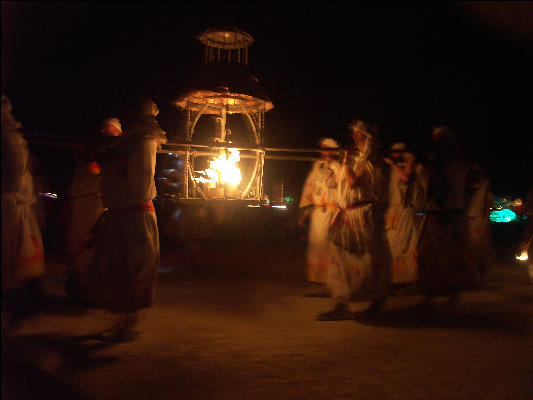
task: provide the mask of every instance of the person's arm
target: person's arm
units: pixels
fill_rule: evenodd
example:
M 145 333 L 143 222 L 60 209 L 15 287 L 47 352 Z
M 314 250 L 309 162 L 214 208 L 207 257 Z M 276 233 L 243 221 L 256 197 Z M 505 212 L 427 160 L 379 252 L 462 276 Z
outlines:
M 12 135 L 7 132 L 2 138 L 2 190 L 9 192 L 18 192 L 21 188 L 23 175 L 27 167 L 29 152 L 24 140 L 21 135 L 17 133 Z
M 405 162 L 401 164 L 395 161 L 388 157 L 384 157 L 385 163 L 390 166 L 393 172 L 398 175 L 401 181 L 405 183 L 409 182 L 414 171 L 415 167 L 415 155 L 409 153 L 404 154 Z
M 348 151 L 346 151 L 345 154 L 342 167 L 345 173 L 345 178 L 348 184 L 352 188 L 359 186 L 366 185 L 370 183 L 370 175 L 367 169 L 364 165 L 364 163 L 356 163 L 355 169 L 349 166 L 348 159 Z
M 151 201 L 155 195 L 155 183 L 154 179 L 155 169 L 155 160 L 157 145 L 156 140 L 137 139 L 130 142 L 127 151 L 130 153 L 126 155 L 127 159 L 127 176 L 128 186 L 131 197 L 137 201 Z
M 301 227 L 305 226 L 307 220 L 310 215 L 313 208 L 314 203 L 313 198 L 313 194 L 315 189 L 314 184 L 314 177 L 316 168 L 316 164 L 314 164 L 304 184 L 300 200 L 299 207 L 299 215 L 300 213 L 298 223 Z

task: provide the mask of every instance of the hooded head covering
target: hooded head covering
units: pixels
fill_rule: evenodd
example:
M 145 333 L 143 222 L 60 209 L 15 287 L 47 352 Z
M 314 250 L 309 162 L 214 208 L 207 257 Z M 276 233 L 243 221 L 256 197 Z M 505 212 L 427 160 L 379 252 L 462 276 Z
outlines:
M 364 147 L 360 154 L 360 160 L 367 160 L 370 156 L 374 154 L 377 149 L 378 144 L 378 140 L 379 128 L 375 123 L 364 121 L 358 119 L 354 119 L 349 125 L 349 127 L 352 131 L 352 134 L 357 131 L 363 133 L 367 139 L 364 144 Z
M 405 143 L 401 142 L 397 142 L 393 144 L 392 144 L 390 148 L 391 152 L 392 151 L 400 152 L 407 151 L 407 147 Z
M 455 141 L 455 135 L 453 131 L 448 127 L 445 125 L 437 125 L 432 128 L 432 133 L 433 139 L 435 139 L 439 136 L 444 136 L 449 138 Z
M 122 135 L 122 129 L 121 124 L 118 118 L 109 118 L 104 120 L 102 124 L 102 128 L 100 132 L 106 135 L 107 136 L 118 136 Z
M 136 109 L 137 113 L 135 117 L 135 121 L 132 123 L 130 128 L 125 129 L 124 134 L 128 136 L 143 136 L 155 139 L 161 144 L 166 142 L 166 132 L 161 129 L 155 117 L 159 112 L 156 104 L 150 98 L 143 98 L 137 105 Z
M 444 125 L 438 125 L 432 128 L 432 136 L 433 142 L 439 144 L 438 149 L 439 152 L 443 152 L 451 154 L 454 153 L 458 156 L 464 158 L 463 151 L 459 143 L 456 138 L 454 131 Z
M 337 148 L 341 147 L 339 145 L 334 139 L 330 138 L 321 138 L 319 141 L 319 146 L 322 148 Z
M 371 122 L 363 121 L 358 119 L 355 119 L 349 124 L 349 128 L 354 131 L 356 130 L 360 131 L 366 135 L 373 138 L 377 139 L 379 134 L 379 129 L 377 125 Z
M 11 113 L 12 111 L 12 105 L 10 101 L 6 95 L 2 94 L 1 97 L 1 107 L 2 115 L 5 113 Z
M 2 133 L 7 133 L 5 132 L 14 130 L 17 131 L 22 125 L 17 121 L 13 115 L 12 110 L 12 105 L 8 97 L 3 94 L 1 96 L 1 117 Z
M 159 110 L 156 104 L 149 98 L 143 98 L 140 102 L 140 111 L 144 114 L 150 116 L 156 117 L 159 113 Z

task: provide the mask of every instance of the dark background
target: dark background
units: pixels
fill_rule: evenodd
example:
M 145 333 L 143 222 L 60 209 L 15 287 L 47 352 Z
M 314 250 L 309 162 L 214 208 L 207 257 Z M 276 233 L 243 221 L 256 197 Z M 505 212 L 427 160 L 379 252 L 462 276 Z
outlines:
M 250 50 L 250 68 L 276 107 L 266 115 L 265 145 L 271 147 L 315 147 L 319 137 L 330 136 L 347 145 L 347 124 L 356 117 L 374 120 L 380 125 L 383 145 L 399 140 L 421 149 L 427 148 L 432 124 L 445 123 L 452 127 L 470 157 L 481 164 L 489 174 L 495 194 L 523 195 L 531 183 L 533 60 L 533 2 L 472 3 L 372 2 L 2 2 L 2 90 L 12 101 L 16 117 L 22 121 L 25 132 L 87 136 L 96 133 L 103 118 L 115 116 L 133 96 L 148 95 L 155 100 L 161 111 L 158 119 L 171 140 L 178 140 L 183 131 L 183 114 L 169 103 L 181 94 L 203 61 L 201 47 L 195 36 L 210 27 L 236 26 L 248 32 L 256 39 Z M 309 163 L 266 161 L 266 183 L 284 178 L 289 193 L 298 196 Z M 71 160 L 57 149 L 47 148 L 44 159 L 52 179 L 71 169 Z

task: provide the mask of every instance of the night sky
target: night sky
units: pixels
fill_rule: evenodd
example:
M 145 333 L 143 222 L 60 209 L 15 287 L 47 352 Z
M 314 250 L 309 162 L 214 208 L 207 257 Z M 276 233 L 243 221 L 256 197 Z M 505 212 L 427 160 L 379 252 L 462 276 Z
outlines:
M 188 82 L 203 61 L 201 47 L 194 37 L 209 27 L 236 26 L 249 32 L 256 40 L 250 51 L 250 67 L 276 107 L 266 115 L 265 145 L 275 147 L 315 147 L 319 137 L 330 136 L 348 145 L 347 124 L 354 118 L 370 119 L 380 124 L 383 145 L 400 140 L 420 149 L 428 147 L 431 125 L 445 123 L 452 127 L 469 156 L 485 168 L 491 179 L 494 193 L 522 195 L 531 184 L 533 85 L 533 2 L 476 3 L 368 2 L 22 2 L 2 2 L 2 90 L 12 101 L 15 113 L 27 132 L 86 136 L 96 133 L 103 118 L 116 115 L 130 98 L 140 95 L 150 95 L 161 109 L 159 120 L 171 140 L 177 140 L 183 132 L 183 114 L 169 103 L 185 91 Z M 296 175 L 286 177 L 297 188 L 309 164 L 299 163 Z M 293 162 L 277 164 L 272 173 L 279 174 Z

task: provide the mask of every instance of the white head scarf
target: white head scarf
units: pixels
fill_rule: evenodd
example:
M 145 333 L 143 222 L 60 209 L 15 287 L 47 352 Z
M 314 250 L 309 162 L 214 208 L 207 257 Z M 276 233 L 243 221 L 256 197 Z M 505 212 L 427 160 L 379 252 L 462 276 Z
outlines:
M 101 132 L 102 133 L 109 136 L 118 136 L 122 135 L 122 127 L 119 119 L 117 118 L 108 118 L 103 121 Z
M 138 115 L 134 124 L 129 128 L 125 129 L 124 134 L 127 136 L 132 136 L 136 135 L 148 137 L 155 139 L 160 144 L 167 143 L 166 132 L 161 129 L 155 117 L 159 112 L 156 104 L 150 98 L 145 98 L 139 103 L 138 108 L 139 115 Z
M 354 119 L 349 125 L 350 129 L 359 131 L 363 133 L 367 138 L 365 142 L 364 148 L 360 155 L 360 160 L 367 160 L 374 153 L 377 148 L 378 142 L 379 129 L 377 125 L 371 122 L 363 121 L 358 119 Z
M 321 138 L 319 141 L 319 146 L 322 148 L 337 148 L 341 147 L 339 145 L 334 139 L 330 138 Z

